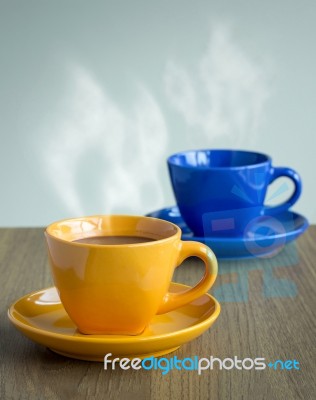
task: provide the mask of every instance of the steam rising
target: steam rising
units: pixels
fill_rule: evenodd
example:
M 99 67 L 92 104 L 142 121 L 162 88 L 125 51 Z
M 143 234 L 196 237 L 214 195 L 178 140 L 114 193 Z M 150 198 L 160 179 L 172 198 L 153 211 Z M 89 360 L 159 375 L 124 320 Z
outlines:
M 258 126 L 262 116 L 264 105 L 269 95 L 267 87 L 267 74 L 265 68 L 255 63 L 243 49 L 234 42 L 231 31 L 227 26 L 217 24 L 212 31 L 208 47 L 204 55 L 196 62 L 195 69 L 189 72 L 184 67 L 173 61 L 168 61 L 165 79 L 166 92 L 171 104 L 186 122 L 189 127 L 194 128 L 195 136 L 200 135 L 205 142 L 205 146 L 211 146 L 211 140 L 217 137 L 228 138 L 233 138 L 232 144 L 241 146 L 255 141 Z M 194 146 L 194 137 L 190 141 Z
M 58 123 L 54 128 L 55 135 L 51 135 L 52 140 L 47 147 L 49 153 L 44 155 L 48 174 L 57 192 L 67 206 L 72 215 L 82 215 L 86 213 L 102 212 L 104 213 L 141 211 L 146 204 L 146 200 L 151 203 L 146 207 L 157 206 L 163 202 L 163 197 L 159 182 L 158 169 L 160 165 L 160 161 L 165 151 L 167 139 L 167 131 L 164 119 L 154 98 L 144 87 L 139 86 L 133 107 L 126 113 L 113 101 L 109 98 L 95 79 L 81 68 L 74 68 L 72 72 L 74 90 L 66 102 L 63 120 Z
M 268 94 L 265 71 L 252 60 L 232 39 L 231 31 L 226 26 L 218 25 L 212 30 L 207 50 L 196 63 L 193 71 L 189 71 L 178 62 L 168 60 L 163 78 L 167 99 L 166 103 L 181 117 L 181 123 L 185 123 L 188 128 L 186 137 L 179 138 L 175 132 L 168 133 L 166 120 L 155 97 L 143 84 L 139 85 L 135 93 L 135 99 L 129 107 L 121 107 L 110 97 L 105 87 L 99 83 L 95 77 L 81 66 L 73 65 L 70 72 L 70 86 L 65 96 L 63 108 L 55 122 L 51 124 L 48 144 L 44 146 L 46 150 L 43 156 L 46 172 L 54 188 L 72 216 L 96 213 L 142 213 L 167 206 L 162 187 L 162 168 L 166 168 L 165 161 L 170 152 L 168 146 L 181 150 L 185 148 L 212 147 L 214 139 L 220 138 L 225 147 L 229 138 L 229 144 L 244 147 L 254 141 Z

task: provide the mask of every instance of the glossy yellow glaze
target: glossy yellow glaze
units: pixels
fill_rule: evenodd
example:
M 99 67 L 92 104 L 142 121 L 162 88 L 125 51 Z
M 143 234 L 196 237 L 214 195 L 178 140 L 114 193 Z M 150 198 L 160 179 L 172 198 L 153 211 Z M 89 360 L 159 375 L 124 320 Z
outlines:
M 52 287 L 25 296 L 18 300 L 10 307 L 8 314 L 11 321 L 23 334 L 35 342 L 48 347 L 60 354 L 71 357 L 86 360 L 103 361 L 104 356 L 109 353 L 114 357 L 127 357 L 131 358 L 138 357 L 142 358 L 152 356 L 157 356 L 169 353 L 185 343 L 199 336 L 215 322 L 220 312 L 220 305 L 212 296 L 205 294 L 186 305 L 163 315 L 156 315 L 141 335 L 135 336 L 109 335 L 85 335 L 80 333 L 67 314 L 60 300 L 56 289 Z M 172 283 L 169 289 L 171 293 L 178 293 L 190 288 L 183 285 Z
M 181 232 L 179 228 L 171 223 L 153 218 L 132 216 L 115 216 L 94 216 L 60 221 L 49 226 L 46 231 L 49 257 L 54 281 L 65 309 L 80 331 L 86 334 L 113 334 L 136 335 L 142 333 L 156 314 L 168 312 L 192 301 L 207 292 L 214 282 L 217 274 L 217 261 L 211 250 L 203 244 L 195 242 L 184 242 L 180 240 Z M 167 293 L 174 270 L 188 256 L 199 256 L 205 263 L 205 272 L 200 282 L 194 287 L 177 294 Z M 149 237 L 156 240 L 137 244 L 113 245 L 101 245 L 72 242 L 75 240 L 90 236 L 106 236 L 104 235 Z

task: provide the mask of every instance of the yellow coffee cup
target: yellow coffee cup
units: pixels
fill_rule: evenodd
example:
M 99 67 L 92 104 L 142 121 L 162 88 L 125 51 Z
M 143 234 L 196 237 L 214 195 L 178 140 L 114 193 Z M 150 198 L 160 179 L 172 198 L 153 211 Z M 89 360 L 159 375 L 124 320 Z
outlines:
M 140 334 L 155 315 L 165 313 L 180 307 L 203 295 L 213 284 L 217 275 L 217 261 L 213 252 L 206 246 L 197 242 L 181 242 L 181 230 L 175 225 L 167 221 L 141 216 L 98 215 L 59 221 L 48 226 L 45 233 L 48 246 L 48 253 L 54 282 L 65 310 L 81 332 L 85 334 L 112 334 L 135 335 Z M 168 290 L 175 268 L 181 264 L 184 259 L 191 256 L 196 256 L 202 259 L 206 265 L 204 275 L 197 285 L 180 293 L 170 293 Z

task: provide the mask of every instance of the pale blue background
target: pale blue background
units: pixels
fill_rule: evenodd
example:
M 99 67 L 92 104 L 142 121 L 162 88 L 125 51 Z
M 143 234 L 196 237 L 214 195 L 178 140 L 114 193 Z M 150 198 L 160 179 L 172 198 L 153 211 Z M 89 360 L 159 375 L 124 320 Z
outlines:
M 229 147 L 257 150 L 271 154 L 275 165 L 291 166 L 301 174 L 304 184 L 304 193 L 294 209 L 316 223 L 315 194 L 316 68 L 316 2 L 312 0 L 184 1 L 77 1 L 32 1 L 0 0 L 0 130 L 1 134 L 0 163 L 1 197 L 0 226 L 40 226 L 65 217 L 101 213 L 126 213 L 141 214 L 174 204 L 165 161 L 168 155 L 176 151 L 190 148 Z M 273 201 L 280 201 L 290 194 L 291 184 L 281 180 L 269 191 L 269 197 L 280 191 Z

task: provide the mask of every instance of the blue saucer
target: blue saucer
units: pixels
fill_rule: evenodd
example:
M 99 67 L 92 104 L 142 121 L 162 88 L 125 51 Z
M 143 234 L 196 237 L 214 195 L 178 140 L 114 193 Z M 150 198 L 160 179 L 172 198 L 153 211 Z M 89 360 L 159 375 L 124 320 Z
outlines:
M 226 237 L 222 236 L 214 237 L 196 237 L 190 230 L 182 218 L 177 206 L 173 206 L 149 213 L 147 216 L 167 220 L 179 226 L 182 231 L 182 240 L 193 240 L 201 242 L 209 246 L 214 252 L 218 259 L 237 259 L 263 257 L 270 257 L 276 254 L 288 243 L 294 240 L 302 234 L 309 226 L 307 219 L 299 214 L 291 211 L 287 211 L 273 216 L 265 215 L 252 225 L 250 230 L 245 232 L 243 236 L 233 237 Z

